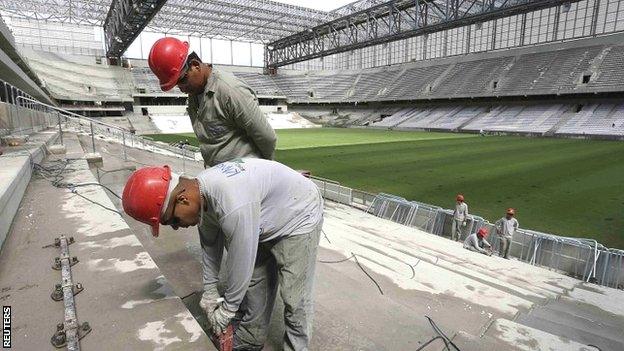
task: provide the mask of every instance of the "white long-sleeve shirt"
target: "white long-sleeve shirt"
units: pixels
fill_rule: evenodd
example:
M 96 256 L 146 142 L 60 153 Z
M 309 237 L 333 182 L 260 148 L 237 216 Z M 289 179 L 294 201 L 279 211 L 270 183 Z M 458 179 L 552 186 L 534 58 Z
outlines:
M 464 202 L 456 202 L 456 204 L 454 214 L 454 219 L 458 221 L 465 221 L 468 215 L 468 205 Z
M 201 191 L 206 203 L 200 227 L 200 236 L 204 250 L 203 259 L 203 280 L 206 287 L 217 283 L 224 246 L 228 252 L 226 263 L 227 288 L 224 295 L 226 308 L 236 312 L 245 295 L 252 275 L 259 241 L 264 242 L 276 239 L 307 233 L 313 230 L 322 219 L 323 201 L 318 189 L 312 181 L 286 166 L 274 161 L 250 158 L 230 161 L 219 164 L 200 173 L 197 177 Z
M 482 253 L 488 252 L 482 247 L 492 247 L 489 243 L 485 238 L 481 238 L 475 233 L 474 233 L 470 235 L 465 239 L 463 246 L 468 249 L 472 248 Z
M 507 217 L 503 217 L 496 222 L 495 225 L 498 231 L 499 235 L 501 235 L 507 237 L 512 237 L 516 230 L 518 229 L 519 225 L 518 221 L 513 217 L 510 219 L 505 218 Z

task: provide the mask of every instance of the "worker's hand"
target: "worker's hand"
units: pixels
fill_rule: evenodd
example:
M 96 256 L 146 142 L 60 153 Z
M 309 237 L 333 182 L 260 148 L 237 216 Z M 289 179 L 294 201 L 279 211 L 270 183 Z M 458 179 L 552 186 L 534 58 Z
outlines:
M 200 306 L 207 316 L 213 313 L 218 306 L 218 301 L 217 301 L 220 297 L 219 293 L 218 293 L 216 285 L 205 288 L 200 301 Z
M 225 308 L 223 304 L 219 304 L 216 310 L 208 315 L 208 320 L 211 327 L 213 331 L 216 335 L 220 335 L 224 333 L 234 317 L 235 317 L 235 312 L 230 311 Z

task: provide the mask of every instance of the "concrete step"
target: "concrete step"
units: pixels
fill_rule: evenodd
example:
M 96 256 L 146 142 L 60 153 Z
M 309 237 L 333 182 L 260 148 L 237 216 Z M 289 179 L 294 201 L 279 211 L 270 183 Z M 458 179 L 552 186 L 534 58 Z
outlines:
M 560 300 L 554 301 L 543 307 L 545 309 L 551 313 L 564 313 L 568 319 L 571 318 L 575 318 L 589 321 L 601 327 L 613 328 L 621 332 L 624 325 L 624 317 L 609 313 L 593 305 L 573 300 L 564 296 L 559 299 Z M 566 320 L 563 317 L 562 320 Z
M 610 338 L 609 336 L 613 336 L 611 331 L 604 330 L 597 327 L 590 327 L 590 329 L 584 329 L 579 325 L 587 323 L 581 323 L 576 319 L 571 319 L 567 321 L 554 321 L 550 318 L 546 316 L 540 317 L 536 315 L 524 316 L 524 318 L 520 318 L 517 322 L 525 326 L 537 329 L 587 345 L 597 346 L 602 350 L 624 350 L 624 342 Z
M 542 330 L 527 326 L 505 319 L 497 319 L 488 329 L 484 336 L 488 336 L 502 343 L 507 343 L 506 347 L 501 348 L 497 350 L 516 350 L 531 351 L 538 350 L 561 351 L 579 351 L 600 350 L 596 347 L 593 347 L 570 339 L 566 337 L 549 333 Z M 615 350 L 619 350 L 622 348 L 616 348 Z M 602 349 L 605 350 L 613 350 L 611 349 Z
M 502 350 L 511 351 L 521 350 L 508 343 L 486 335 L 479 337 L 460 331 L 452 340 L 455 345 L 462 351 L 498 351 Z M 436 341 L 441 345 L 444 343 Z

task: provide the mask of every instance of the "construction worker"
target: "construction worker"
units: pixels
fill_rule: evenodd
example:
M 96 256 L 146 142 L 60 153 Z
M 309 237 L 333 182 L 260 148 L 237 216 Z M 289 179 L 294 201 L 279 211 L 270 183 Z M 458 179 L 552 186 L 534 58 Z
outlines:
M 462 230 L 467 224 L 468 209 L 468 205 L 464 201 L 464 197 L 461 193 L 456 196 L 456 200 L 455 209 L 453 215 L 453 219 L 451 231 L 451 236 L 452 240 L 457 241 L 461 240 Z
M 480 228 L 478 232 L 471 234 L 465 239 L 464 244 L 464 248 L 472 251 L 479 252 L 486 255 L 491 256 L 492 252 L 491 251 L 491 245 L 487 242 L 486 238 L 488 234 L 487 228 Z
M 273 160 L 276 141 L 275 132 L 260 109 L 256 95 L 250 87 L 231 74 L 214 69 L 211 64 L 204 64 L 195 52 L 189 53 L 189 44 L 168 36 L 156 41 L 150 50 L 148 61 L 150 68 L 159 80 L 161 89 L 166 92 L 177 85 L 181 91 L 189 95 L 187 110 L 200 145 L 201 153 L 206 167 L 240 157 L 255 157 Z
M 501 241 L 499 256 L 508 259 L 510 247 L 512 242 L 513 235 L 520 225 L 515 217 L 515 209 L 509 207 L 506 211 L 506 216 L 498 220 L 495 224 L 496 230 L 499 237 Z
M 323 200 L 317 187 L 312 181 L 278 162 L 254 158 L 247 158 L 225 162 L 204 170 L 194 179 L 171 173 L 169 166 L 141 168 L 132 174 L 125 185 L 122 202 L 125 212 L 135 219 L 151 226 L 153 235 L 158 237 L 160 224 L 169 225 L 174 229 L 198 225 L 201 237 L 204 292 L 200 304 L 206 313 L 210 328 L 219 336 L 232 325 L 237 326 L 234 335 L 234 349 L 261 350 L 268 334 L 268 328 L 278 286 L 284 305 L 285 334 L 283 346 L 285 350 L 308 350 L 312 324 L 312 289 L 317 249 L 323 218 Z M 225 289 L 220 293 L 217 288 L 220 270 L 224 270 L 226 279 Z M 224 247 L 227 251 L 225 266 L 221 267 Z

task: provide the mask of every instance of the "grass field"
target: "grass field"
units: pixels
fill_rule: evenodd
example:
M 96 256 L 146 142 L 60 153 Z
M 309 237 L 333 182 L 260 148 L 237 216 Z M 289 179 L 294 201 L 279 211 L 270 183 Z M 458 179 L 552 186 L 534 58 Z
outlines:
M 316 129 L 278 130 L 278 143 L 277 160 L 297 169 L 309 169 L 315 175 L 339 181 L 344 185 L 373 192 L 385 192 L 447 208 L 453 207 L 455 193 L 464 193 L 471 212 L 493 221 L 500 217 L 508 206 L 518 209 L 518 219 L 522 227 L 568 236 L 591 237 L 611 247 L 624 248 L 624 143 L 620 142 L 543 138 L 507 137 L 483 137 L 461 134 L 321 128 Z M 164 135 L 151 136 L 162 141 L 175 141 L 187 137 L 193 143 L 195 137 L 191 134 L 186 136 Z

